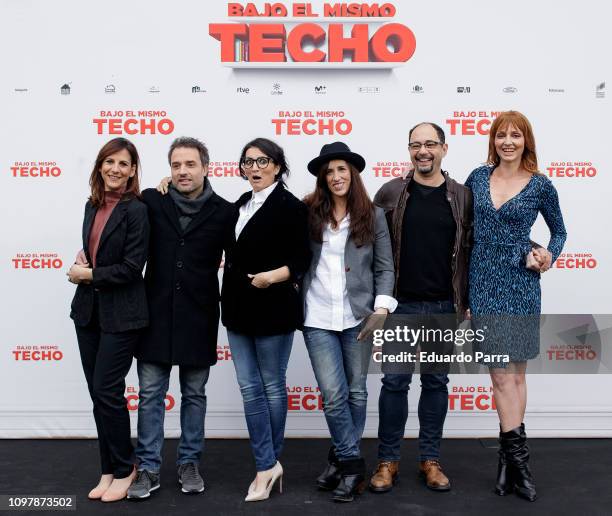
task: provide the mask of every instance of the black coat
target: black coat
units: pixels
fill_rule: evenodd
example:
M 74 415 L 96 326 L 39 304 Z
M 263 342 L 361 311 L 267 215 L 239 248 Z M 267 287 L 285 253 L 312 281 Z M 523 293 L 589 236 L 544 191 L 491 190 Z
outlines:
M 151 319 L 150 325 L 144 333 L 136 353 L 136 359 L 166 364 L 205 367 L 215 364 L 217 359 L 216 351 L 219 317 L 219 293 L 218 274 L 222 253 L 232 235 L 235 213 L 233 205 L 214 193 L 183 232 L 180 225 L 176 208 L 170 195 L 162 195 L 154 189 L 147 189 L 141 195 L 148 208 L 151 227 L 151 234 L 145 279 Z
M 96 257 L 96 266 L 93 270 L 93 281 L 89 284 L 80 283 L 77 287 L 72 303 L 70 316 L 77 326 L 87 326 L 91 320 L 94 303 L 94 291 L 98 294 L 100 327 L 104 332 L 115 333 L 145 327 L 148 323 L 147 303 L 142 273 L 146 260 L 149 235 L 149 225 L 146 206 L 136 198 L 121 200 L 114 208 L 102 232 Z M 97 210 L 88 200 L 86 204 L 82 232 L 82 247 L 90 264 L 93 262 L 88 250 L 90 234 Z
M 229 330 L 250 335 L 270 335 L 287 333 L 301 327 L 303 319 L 299 288 L 302 278 L 309 266 L 311 258 L 307 225 L 307 207 L 279 183 L 263 204 L 244 227 L 233 247 L 226 252 L 222 294 L 222 322 Z M 289 280 L 263 289 L 254 287 L 247 275 L 276 269 L 287 265 L 292 276 Z M 247 191 L 236 203 L 236 209 L 248 202 L 252 194 Z

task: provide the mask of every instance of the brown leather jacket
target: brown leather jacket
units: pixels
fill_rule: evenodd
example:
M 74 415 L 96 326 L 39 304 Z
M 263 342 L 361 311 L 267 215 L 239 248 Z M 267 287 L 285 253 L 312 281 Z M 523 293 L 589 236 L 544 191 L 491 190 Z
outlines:
M 458 317 L 462 320 L 468 307 L 468 288 L 469 266 L 473 235 L 473 206 L 472 193 L 470 189 L 449 177 L 448 173 L 443 171 L 446 180 L 447 196 L 456 225 L 456 231 L 452 259 L 452 284 L 454 304 Z M 393 179 L 382 186 L 374 197 L 374 203 L 385 210 L 392 241 L 395 270 L 395 289 L 393 294 L 397 296 L 397 288 L 400 271 L 400 252 L 402 236 L 402 225 L 407 201 L 409 196 L 408 187 L 413 176 L 412 171 L 405 179 L 399 178 Z

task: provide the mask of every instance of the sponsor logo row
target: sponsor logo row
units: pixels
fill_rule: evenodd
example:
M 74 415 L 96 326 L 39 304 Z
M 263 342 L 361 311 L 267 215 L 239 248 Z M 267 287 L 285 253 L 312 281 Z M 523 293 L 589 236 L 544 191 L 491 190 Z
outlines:
M 311 93 L 319 95 L 336 92 L 343 95 L 351 91 L 361 94 L 381 94 L 385 91 L 382 86 L 366 84 L 349 88 L 335 85 L 334 87 L 323 84 L 310 85 Z M 276 96 L 285 94 L 285 90 L 280 82 L 274 82 L 267 88 L 256 89 L 252 86 L 246 85 L 235 86 L 235 94 L 242 95 L 252 95 L 261 92 Z M 464 94 L 469 94 L 479 91 L 472 86 L 449 86 L 449 93 Z M 606 82 L 600 82 L 593 87 L 594 97 L 598 99 L 605 99 L 606 87 Z M 204 94 L 210 93 L 205 86 L 196 84 L 185 88 L 185 93 Z M 108 95 L 115 95 L 121 90 L 116 84 L 108 84 L 98 90 Z M 63 96 L 70 96 L 73 92 L 72 82 L 68 82 L 61 85 L 58 89 L 58 93 Z M 541 91 L 553 95 L 563 95 L 567 90 L 563 87 L 543 87 Z M 499 92 L 508 95 L 518 94 L 520 89 L 515 86 L 510 85 L 499 88 Z M 426 88 L 421 84 L 414 84 L 409 86 L 409 91 L 414 94 L 422 94 L 426 92 Z M 154 95 L 161 93 L 160 86 L 153 85 L 142 89 L 143 93 Z M 13 92 L 23 94 L 30 92 L 29 87 L 14 87 Z M 396 92 L 389 88 L 388 92 L 395 95 Z M 529 92 L 531 94 L 535 93 L 532 87 Z

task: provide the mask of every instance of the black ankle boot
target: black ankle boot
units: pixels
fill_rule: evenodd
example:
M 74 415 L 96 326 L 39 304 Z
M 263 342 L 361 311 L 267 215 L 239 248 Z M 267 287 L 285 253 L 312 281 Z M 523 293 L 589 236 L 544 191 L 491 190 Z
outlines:
M 506 456 L 508 463 L 508 474 L 511 478 L 513 487 L 517 495 L 529 501 L 535 501 L 537 497 L 534 480 L 529 467 L 529 449 L 525 432 L 524 423 L 520 426 L 502 434 L 502 435 L 507 444 Z
M 316 480 L 316 483 L 319 489 L 326 490 L 332 490 L 336 488 L 340 482 L 341 478 L 340 465 L 338 460 L 335 455 L 333 446 L 331 447 L 328 454 L 328 463 L 325 469 Z
M 501 429 L 501 425 L 500 425 L 498 457 L 498 465 L 497 478 L 494 492 L 500 496 L 504 496 L 513 492 L 513 485 L 512 480 L 509 476 L 509 473 L 506 452 L 508 447 L 507 442 L 504 438 Z
M 364 491 L 366 486 L 365 477 L 365 462 L 363 458 L 353 459 L 344 461 L 340 461 L 340 465 L 341 479 L 337 487 L 333 492 L 333 501 L 338 502 L 352 502 L 355 495 L 359 495 Z

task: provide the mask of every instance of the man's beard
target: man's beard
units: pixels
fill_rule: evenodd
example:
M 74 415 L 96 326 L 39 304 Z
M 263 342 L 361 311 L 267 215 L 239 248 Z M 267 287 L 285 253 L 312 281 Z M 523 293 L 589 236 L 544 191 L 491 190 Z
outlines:
M 423 168 L 417 164 L 416 167 L 416 169 L 420 174 L 427 175 L 431 174 L 434 170 L 434 167 L 433 162 L 432 164 Z

